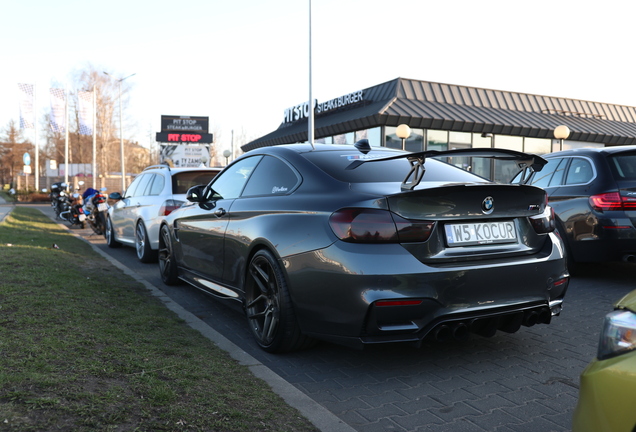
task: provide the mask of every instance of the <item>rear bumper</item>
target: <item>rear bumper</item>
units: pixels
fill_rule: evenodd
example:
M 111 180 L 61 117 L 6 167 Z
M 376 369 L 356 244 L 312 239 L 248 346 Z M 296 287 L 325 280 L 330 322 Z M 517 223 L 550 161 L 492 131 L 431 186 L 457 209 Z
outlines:
M 538 254 L 461 263 L 447 263 L 436 266 L 420 262 L 399 245 L 385 245 L 381 248 L 365 245 L 338 242 L 325 249 L 284 259 L 291 295 L 302 331 L 315 337 L 352 345 L 359 345 L 388 342 L 420 342 L 443 326 L 469 326 L 469 330 L 488 335 L 489 331 L 479 327 L 488 327 L 512 332 L 517 330 L 516 322 L 521 320 L 521 325 L 550 321 L 551 315 L 560 313 L 560 304 L 567 290 L 568 278 L 562 245 L 556 236 L 550 235 L 545 248 Z M 379 300 L 399 300 L 414 299 L 421 302 L 414 304 L 377 306 Z

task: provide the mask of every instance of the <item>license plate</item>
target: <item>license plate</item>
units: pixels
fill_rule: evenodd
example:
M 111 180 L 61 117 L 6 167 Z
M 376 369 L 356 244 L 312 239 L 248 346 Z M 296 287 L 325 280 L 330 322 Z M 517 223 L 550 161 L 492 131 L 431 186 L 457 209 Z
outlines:
M 449 224 L 445 225 L 445 229 L 447 242 L 450 247 L 456 246 L 479 245 L 498 243 L 513 243 L 517 241 L 517 237 L 514 221 L 497 221 L 495 222 Z
M 108 205 L 105 203 L 98 203 L 97 207 L 98 211 L 102 212 L 106 212 L 108 209 Z

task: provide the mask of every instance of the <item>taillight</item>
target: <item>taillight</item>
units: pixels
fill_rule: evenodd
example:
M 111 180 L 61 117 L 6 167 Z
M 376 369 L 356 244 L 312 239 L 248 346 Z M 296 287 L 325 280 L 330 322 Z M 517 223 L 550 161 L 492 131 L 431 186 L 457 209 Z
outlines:
M 328 221 L 334 233 L 343 241 L 357 243 L 389 243 L 412 242 L 422 242 L 428 240 L 435 222 L 406 220 L 386 210 L 372 209 L 346 208 L 333 213 Z
M 169 199 L 171 200 L 166 200 L 161 207 L 159 211 L 159 216 L 166 216 L 168 215 L 175 210 L 181 207 L 181 205 L 185 202 L 176 200 Z
M 627 197 L 623 197 L 617 192 L 609 192 L 611 193 L 606 193 L 590 196 L 589 199 L 590 206 L 597 211 L 608 211 L 625 210 L 623 211 L 632 210 L 636 210 L 636 198 Z
M 542 214 L 530 217 L 529 218 L 530 221 L 536 233 L 543 234 L 553 232 L 555 229 L 555 216 L 554 211 L 551 206 L 546 206 L 544 211 Z

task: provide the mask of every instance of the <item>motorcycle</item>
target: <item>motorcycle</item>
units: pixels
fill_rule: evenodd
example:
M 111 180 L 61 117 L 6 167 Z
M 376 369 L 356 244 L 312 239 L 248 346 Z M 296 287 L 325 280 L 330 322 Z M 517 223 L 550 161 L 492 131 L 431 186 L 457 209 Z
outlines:
M 66 199 L 65 199 L 67 184 L 63 182 L 56 182 L 51 185 L 51 189 L 50 196 L 51 205 L 57 217 L 59 217 L 60 213 L 66 209 L 65 205 Z
M 60 193 L 61 206 L 62 210 L 58 216 L 61 219 L 65 220 L 71 224 L 71 226 L 78 225 L 83 229 L 85 228 L 85 224 L 86 216 L 83 210 L 83 203 L 82 196 L 78 193 L 76 188 L 76 192 L 71 195 L 65 192 Z
M 92 188 L 88 188 L 83 194 L 84 205 L 83 206 L 83 211 L 86 217 L 86 220 L 91 228 L 97 235 L 101 235 L 105 232 L 106 226 L 106 221 L 105 214 L 108 210 L 107 196 L 101 192 L 106 192 L 106 188 L 102 188 L 100 192 Z

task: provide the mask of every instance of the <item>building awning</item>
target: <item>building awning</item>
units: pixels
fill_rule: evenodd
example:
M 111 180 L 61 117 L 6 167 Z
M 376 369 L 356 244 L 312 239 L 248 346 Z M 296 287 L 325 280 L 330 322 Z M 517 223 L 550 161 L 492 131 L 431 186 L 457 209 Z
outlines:
M 465 132 L 488 133 L 541 138 L 553 138 L 553 130 L 560 125 L 567 125 L 571 131 L 568 140 L 618 145 L 636 144 L 636 108 L 632 107 L 570 99 L 468 87 L 399 78 L 364 90 L 364 103 L 314 117 L 315 139 L 381 126 L 396 126 L 404 123 L 413 128 L 432 129 Z M 307 141 L 307 120 L 303 119 L 292 123 L 283 124 L 276 130 L 243 146 L 244 152 L 260 147 Z

